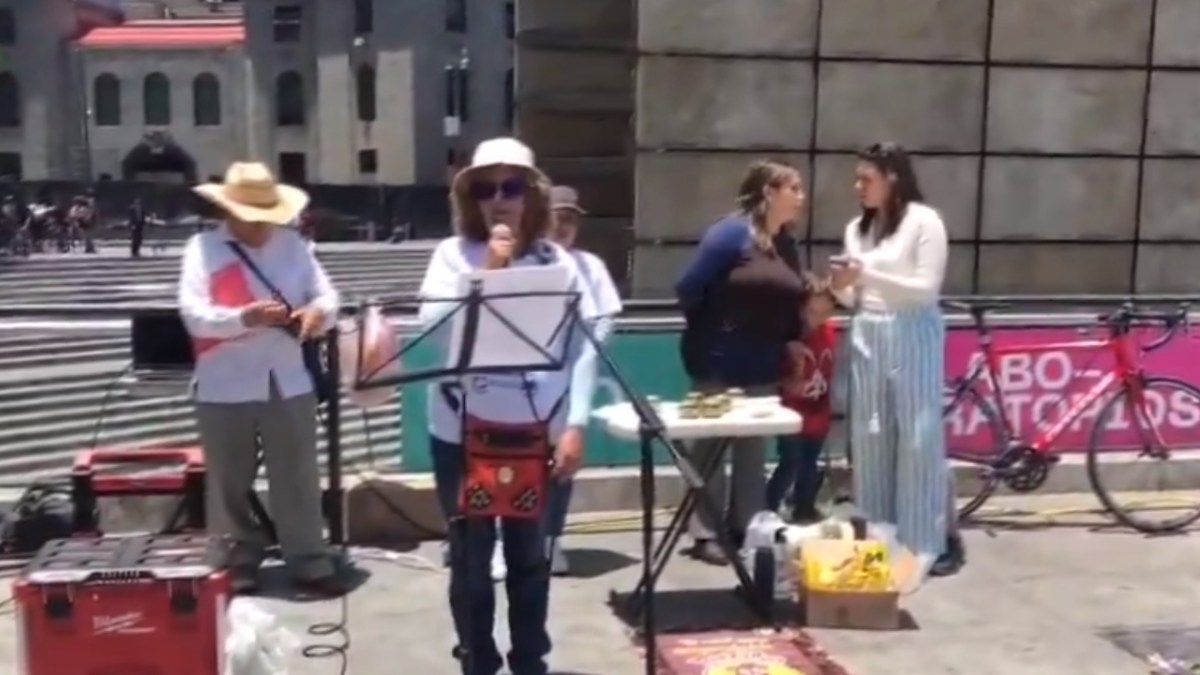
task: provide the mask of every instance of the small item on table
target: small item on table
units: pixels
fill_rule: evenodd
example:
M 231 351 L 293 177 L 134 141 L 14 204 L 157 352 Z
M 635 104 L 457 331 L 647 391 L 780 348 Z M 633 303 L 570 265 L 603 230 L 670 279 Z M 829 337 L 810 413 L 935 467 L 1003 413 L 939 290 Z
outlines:
M 678 405 L 678 415 L 680 419 L 694 419 L 699 417 L 700 412 L 696 401 L 692 400 L 685 400 Z
M 731 407 L 731 403 L 728 397 L 720 394 L 709 396 L 705 403 L 707 410 L 707 416 L 711 418 L 720 418 L 730 411 Z

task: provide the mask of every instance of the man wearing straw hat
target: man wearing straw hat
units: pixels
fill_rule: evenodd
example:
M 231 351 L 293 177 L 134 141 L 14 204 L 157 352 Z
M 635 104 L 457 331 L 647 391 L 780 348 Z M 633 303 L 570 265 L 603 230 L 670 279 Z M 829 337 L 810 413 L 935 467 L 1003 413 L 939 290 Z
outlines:
M 339 298 L 327 275 L 297 232 L 281 226 L 293 221 L 309 201 L 306 192 L 277 183 L 270 170 L 260 163 L 233 163 L 221 184 L 198 185 L 194 191 L 221 209 L 224 221 L 220 227 L 193 236 L 184 249 L 178 295 L 181 314 L 193 340 L 196 359 L 194 388 L 199 434 L 207 462 L 206 508 L 209 532 L 231 538 L 233 546 L 228 563 L 236 593 L 253 591 L 266 543 L 252 514 L 250 496 L 253 489 L 260 443 L 270 483 L 269 500 L 283 554 L 298 589 L 320 595 L 338 595 L 345 590 L 323 541 L 317 449 L 315 384 L 301 344 L 321 337 L 335 324 Z

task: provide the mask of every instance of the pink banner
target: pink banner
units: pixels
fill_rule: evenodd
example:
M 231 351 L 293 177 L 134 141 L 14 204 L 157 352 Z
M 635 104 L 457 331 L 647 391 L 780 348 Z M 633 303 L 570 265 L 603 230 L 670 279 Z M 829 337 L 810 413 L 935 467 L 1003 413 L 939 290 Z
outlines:
M 1009 419 L 1020 437 L 1030 441 L 1055 427 L 1112 372 L 1113 360 L 1108 349 L 1054 349 L 1043 351 L 1019 350 L 1001 357 L 998 375 Z M 1200 426 L 1200 400 L 1183 392 L 1149 391 L 1150 413 L 1168 447 L 1194 446 Z M 1160 348 L 1144 356 L 1143 364 L 1147 374 L 1173 377 L 1200 385 L 1200 339 L 1182 334 Z M 1104 338 L 1108 332 L 1102 328 L 1012 328 L 995 328 L 995 345 L 1000 348 L 1059 344 Z M 959 406 L 949 412 L 946 423 L 948 445 L 955 453 L 989 450 L 994 438 L 981 415 L 969 413 L 969 406 Z M 946 377 L 961 377 L 968 374 L 980 358 L 977 332 L 969 329 L 949 330 L 946 353 Z M 1085 406 L 1079 419 L 1065 426 L 1062 434 L 1051 446 L 1058 451 L 1081 452 L 1088 448 L 1095 420 L 1109 395 L 1103 395 L 1095 402 Z M 1114 450 L 1134 446 L 1138 437 L 1123 407 L 1103 435 L 1101 447 Z M 977 382 L 992 404 L 991 387 L 983 377 Z M 1162 334 L 1147 328 L 1147 341 Z

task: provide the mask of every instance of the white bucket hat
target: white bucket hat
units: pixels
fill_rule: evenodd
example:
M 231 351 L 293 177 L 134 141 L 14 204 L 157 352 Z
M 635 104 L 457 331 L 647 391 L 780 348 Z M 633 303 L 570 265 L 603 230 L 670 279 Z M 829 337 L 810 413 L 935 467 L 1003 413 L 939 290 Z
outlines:
M 452 190 L 457 199 L 466 199 L 471 176 L 480 169 L 497 166 L 508 166 L 522 169 L 532 181 L 544 181 L 549 182 L 547 177 L 536 167 L 534 153 L 529 147 L 517 139 L 509 137 L 500 137 L 483 141 L 475 148 L 471 164 L 457 173 L 452 182 Z
M 260 162 L 235 162 L 227 169 L 223 183 L 209 183 L 196 186 L 193 191 L 221 208 L 236 218 L 246 222 L 285 225 L 294 221 L 309 202 L 309 195 L 299 188 L 278 183 L 270 169 Z

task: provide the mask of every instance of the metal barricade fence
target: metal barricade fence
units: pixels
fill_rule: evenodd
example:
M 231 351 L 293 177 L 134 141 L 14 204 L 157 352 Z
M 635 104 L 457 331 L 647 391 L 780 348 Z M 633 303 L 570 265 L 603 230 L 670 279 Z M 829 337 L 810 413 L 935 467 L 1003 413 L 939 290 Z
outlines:
M 195 444 L 190 402 L 182 388 L 154 391 L 124 371 L 130 358 L 128 318 L 135 313 L 175 311 L 171 305 L 119 305 L 86 306 L 42 305 L 0 305 L 0 424 L 7 430 L 0 442 L 0 483 L 21 484 L 31 477 L 66 473 L 73 453 L 93 445 L 164 444 Z M 392 404 L 364 415 L 347 408 L 338 429 L 348 467 L 427 472 L 429 467 L 425 419 L 424 384 L 405 385 Z M 642 392 L 668 397 L 685 393 L 690 385 L 679 362 L 677 342 L 683 323 L 673 302 L 630 300 L 611 345 L 615 356 Z M 1161 306 L 1200 302 L 1200 296 L 1167 295 L 1155 296 L 966 297 L 954 299 L 1010 302 L 1013 311 L 997 312 L 992 323 L 1003 334 L 1031 341 L 1061 340 L 1097 327 L 1096 314 L 1126 302 Z M 1034 359 L 1013 359 L 1006 374 L 1030 408 L 1051 406 L 1081 364 L 1061 353 L 1051 352 Z M 1188 338 L 1155 353 L 1155 368 L 1199 383 L 1200 344 Z M 948 314 L 947 374 L 964 369 L 976 351 L 968 316 Z M 600 466 L 630 465 L 636 458 L 636 449 L 593 430 L 589 435 L 589 464 Z M 415 327 L 415 303 L 397 306 L 391 316 L 403 333 Z M 602 375 L 598 403 L 613 401 L 616 388 Z M 829 445 L 836 454 L 844 454 L 846 443 L 839 424 Z M 837 377 L 844 378 L 846 367 L 837 368 Z M 357 307 L 349 303 L 346 312 L 351 315 Z

